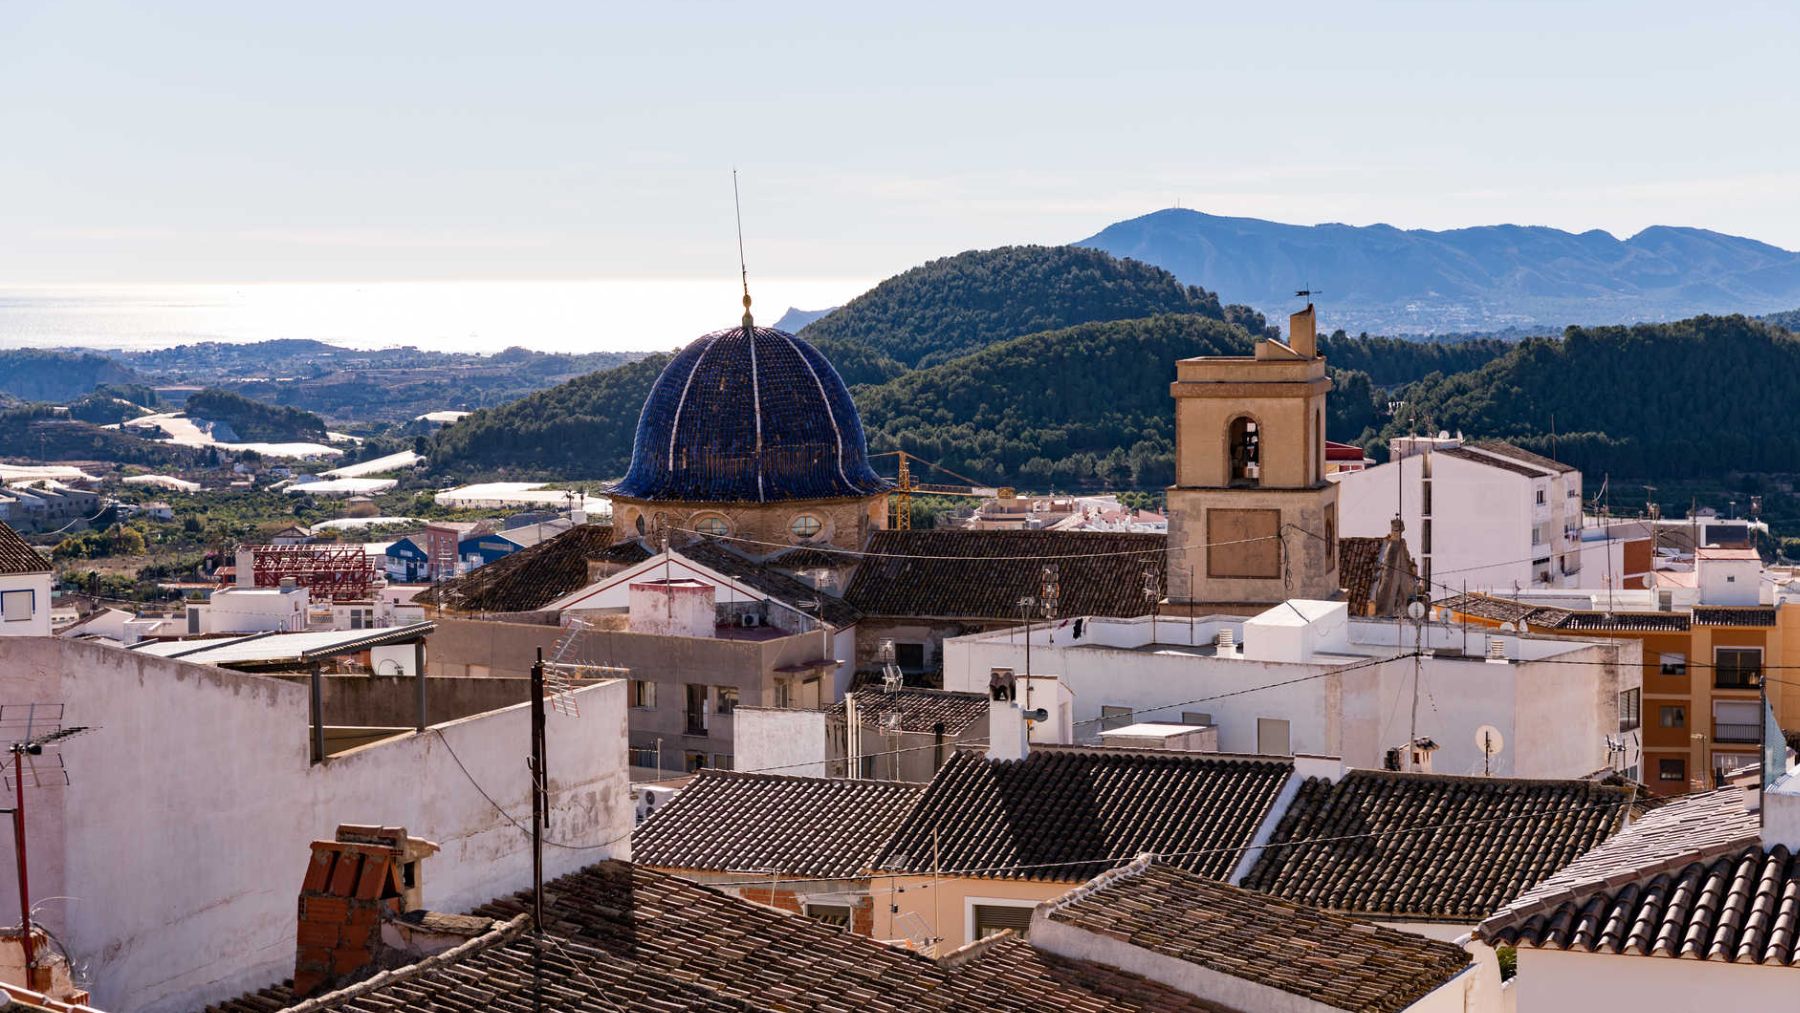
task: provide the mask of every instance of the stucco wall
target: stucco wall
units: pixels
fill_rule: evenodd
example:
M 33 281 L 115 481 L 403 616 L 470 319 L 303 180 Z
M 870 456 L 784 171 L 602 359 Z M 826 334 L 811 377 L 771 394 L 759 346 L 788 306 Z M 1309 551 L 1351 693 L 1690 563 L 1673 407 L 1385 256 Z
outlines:
M 997 901 L 1040 903 L 1060 896 L 1080 884 L 1073 882 L 979 878 L 973 877 L 944 877 L 935 882 L 931 876 L 900 876 L 873 880 L 872 890 L 878 902 L 873 934 L 880 939 L 899 939 L 904 937 L 908 914 L 917 915 L 941 939 L 936 953 L 946 954 L 971 941 L 969 933 L 970 904 Z M 882 903 L 884 892 L 891 900 L 893 910 Z
M 185 1010 L 279 980 L 293 971 L 296 900 L 312 840 L 330 837 L 341 822 L 398 824 L 443 846 L 422 870 L 426 904 L 457 911 L 529 884 L 528 836 L 494 810 L 457 764 L 513 815 L 528 814 L 528 711 L 524 704 L 360 748 L 317 765 L 308 763 L 307 690 L 281 681 L 69 640 L 0 639 L 0 701 L 66 701 L 66 722 L 96 728 L 63 747 L 73 785 L 28 796 L 32 889 L 47 923 L 90 970 L 96 1005 L 116 1012 Z M 552 714 L 549 722 L 552 840 L 601 848 L 546 848 L 546 872 L 554 876 L 614 855 L 628 855 L 631 815 L 626 776 L 624 685 L 609 681 L 580 690 L 580 718 Z M 6 876 L 0 908 L 16 906 L 16 889 Z
M 816 777 L 831 776 L 825 764 L 828 753 L 825 712 L 819 711 L 750 707 L 740 707 L 735 716 L 736 769 Z
M 1485 772 L 1476 732 L 1489 723 L 1500 731 L 1505 747 L 1486 764 L 1485 771 L 1498 776 L 1580 777 L 1607 765 L 1605 734 L 1617 734 L 1617 693 L 1642 681 L 1634 643 L 1619 641 L 1619 665 L 1611 665 L 1613 645 L 1582 648 L 1564 642 L 1514 638 L 1510 650 L 1527 659 L 1492 665 L 1480 659 L 1483 643 L 1479 630 L 1468 641 L 1473 657 L 1434 656 L 1421 660 L 1416 727 L 1413 718 L 1414 663 L 1407 657 L 1326 675 L 1331 667 L 1360 660 L 1339 655 L 1308 663 L 1275 663 L 1098 645 L 1113 635 L 1109 623 L 1094 622 L 1082 646 L 1073 645 L 1068 630 L 1053 645 L 1033 636 L 1032 671 L 1059 677 L 1074 693 L 1077 741 L 1096 741 L 1103 706 L 1132 708 L 1134 721 L 1180 721 L 1183 712 L 1208 714 L 1219 729 L 1219 749 L 1225 752 L 1256 752 L 1258 718 L 1287 720 L 1292 751 L 1341 757 L 1352 767 L 1380 767 L 1386 750 L 1405 742 L 1413 730 L 1438 742 L 1434 771 L 1459 775 Z M 996 666 L 1025 671 L 1024 637 L 998 634 L 946 640 L 945 689 L 985 692 L 989 671 Z M 1363 646 L 1369 651 L 1411 651 L 1410 630 L 1402 647 L 1394 645 L 1391 624 L 1355 624 L 1359 638 L 1382 632 L 1389 643 Z M 1164 620 L 1156 625 L 1165 641 L 1186 637 L 1186 624 Z M 1456 630 L 1427 630 L 1439 647 L 1460 645 Z M 1194 632 L 1201 644 L 1216 635 L 1221 622 L 1201 621 Z
M 1544 1013 L 1601 1009 L 1691 1011 L 1718 1010 L 1793 1010 L 1800 1001 L 1800 982 L 1796 982 L 1795 968 L 1660 957 L 1572 952 L 1521 947 L 1518 951 L 1518 975 L 1514 982 L 1518 1013 Z
M 352 675 L 322 675 L 322 692 L 325 723 L 333 725 L 411 726 L 416 720 L 416 680 L 411 677 Z M 522 678 L 451 678 L 427 677 L 427 722 L 437 724 L 527 701 L 529 681 Z M 309 675 L 282 675 L 275 678 L 301 686 L 309 685 Z
M 49 573 L 38 574 L 0 575 L 0 591 L 16 591 L 23 590 L 33 592 L 34 604 L 30 619 L 8 622 L 0 620 L 0 636 L 49 636 L 51 631 L 51 581 Z

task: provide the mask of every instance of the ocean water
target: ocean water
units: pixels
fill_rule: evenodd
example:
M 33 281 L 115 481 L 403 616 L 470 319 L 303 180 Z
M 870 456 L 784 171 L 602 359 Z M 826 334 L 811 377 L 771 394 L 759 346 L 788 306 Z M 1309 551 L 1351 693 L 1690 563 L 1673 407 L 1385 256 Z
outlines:
M 200 341 L 246 342 L 280 338 L 309 338 L 362 349 L 410 345 L 444 351 L 495 352 L 515 344 L 537 350 L 571 352 L 661 350 L 682 345 L 701 333 L 735 324 L 742 313 L 737 279 L 602 279 L 569 281 L 486 281 L 131 285 L 0 286 L 0 348 L 65 346 L 142 350 Z M 871 287 L 872 280 L 852 278 L 753 279 L 757 323 L 772 325 L 791 305 L 810 310 L 841 304 Z

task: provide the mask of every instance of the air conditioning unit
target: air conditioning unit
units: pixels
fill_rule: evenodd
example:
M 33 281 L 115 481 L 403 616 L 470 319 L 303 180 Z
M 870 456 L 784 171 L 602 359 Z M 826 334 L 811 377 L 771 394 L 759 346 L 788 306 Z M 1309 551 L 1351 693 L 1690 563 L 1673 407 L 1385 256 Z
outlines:
M 744 628 L 754 628 L 760 626 L 762 622 L 760 614 L 755 613 L 746 613 L 740 616 L 740 626 Z

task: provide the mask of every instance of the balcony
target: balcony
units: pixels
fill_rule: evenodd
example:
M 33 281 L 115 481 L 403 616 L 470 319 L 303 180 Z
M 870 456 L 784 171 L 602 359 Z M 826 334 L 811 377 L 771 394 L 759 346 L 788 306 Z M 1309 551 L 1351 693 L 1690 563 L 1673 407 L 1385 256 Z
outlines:
M 1726 722 L 1714 720 L 1713 741 L 1720 743 L 1758 743 L 1761 738 L 1761 727 L 1759 723 Z
M 1760 668 L 1746 668 L 1732 669 L 1722 667 L 1715 669 L 1714 689 L 1749 690 L 1758 689 L 1761 685 L 1761 677 Z

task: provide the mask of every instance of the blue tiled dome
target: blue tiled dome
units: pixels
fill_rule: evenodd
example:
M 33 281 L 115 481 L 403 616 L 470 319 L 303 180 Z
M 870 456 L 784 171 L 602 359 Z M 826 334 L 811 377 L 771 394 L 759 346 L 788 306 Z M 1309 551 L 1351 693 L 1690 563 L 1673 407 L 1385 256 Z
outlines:
M 773 328 L 739 326 L 704 335 L 683 349 L 661 373 L 644 404 L 636 432 L 631 470 L 611 492 L 632 499 L 697 502 L 755 502 L 860 497 L 884 491 L 888 485 L 871 470 L 859 416 L 841 378 L 827 359 L 807 341 Z

